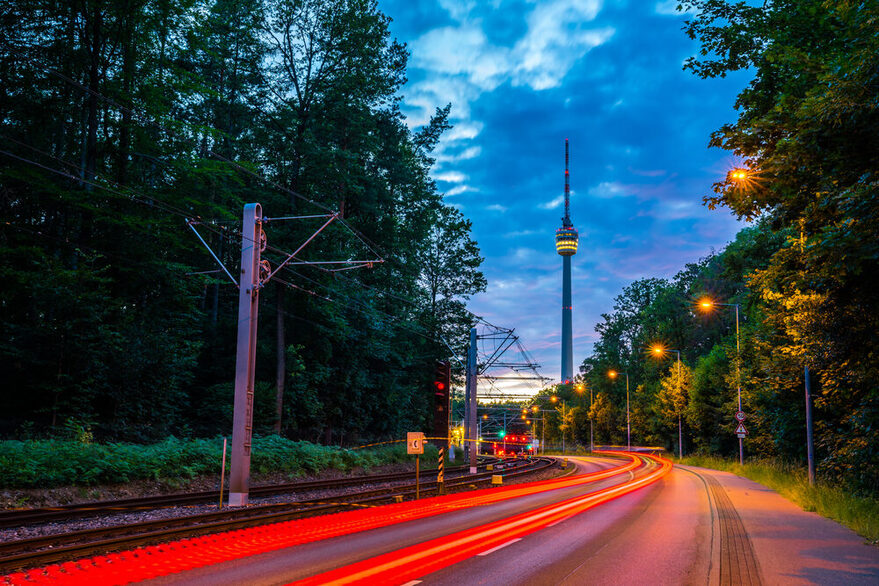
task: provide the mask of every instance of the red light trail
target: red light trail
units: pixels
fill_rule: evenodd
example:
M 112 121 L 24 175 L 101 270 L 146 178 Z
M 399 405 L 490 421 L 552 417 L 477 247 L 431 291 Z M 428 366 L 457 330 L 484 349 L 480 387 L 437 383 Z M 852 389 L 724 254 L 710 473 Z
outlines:
M 434 572 L 466 558 L 499 546 L 636 490 L 655 482 L 672 470 L 672 463 L 664 458 L 648 456 L 658 463 L 659 467 L 641 478 L 616 486 L 547 506 L 492 523 L 428 541 L 346 566 L 292 583 L 298 586 L 321 584 L 353 584 L 400 583 Z
M 271 551 L 442 514 L 469 507 L 485 505 L 532 494 L 595 482 L 630 472 L 642 466 L 636 455 L 615 453 L 630 460 L 610 469 L 574 476 L 496 488 L 492 488 L 415 501 L 279 523 L 175 541 L 170 543 L 57 564 L 0 577 L 0 584 L 119 584 L 148 579 Z M 634 484 L 628 483 L 617 488 L 635 486 L 618 494 L 606 490 L 591 494 L 584 502 L 582 497 L 547 507 L 523 515 L 514 529 L 523 535 L 642 486 L 644 479 L 653 477 L 655 472 Z M 508 540 L 512 536 L 504 529 L 494 538 L 480 542 L 483 550 L 499 539 Z M 477 529 L 482 531 L 496 524 L 491 524 Z M 498 523 L 509 524 L 515 517 Z M 599 495 L 612 495 L 598 501 Z M 583 508 L 577 508 L 587 502 L 592 503 Z M 465 539 L 457 534 L 454 539 Z M 544 516 L 552 519 L 544 522 Z

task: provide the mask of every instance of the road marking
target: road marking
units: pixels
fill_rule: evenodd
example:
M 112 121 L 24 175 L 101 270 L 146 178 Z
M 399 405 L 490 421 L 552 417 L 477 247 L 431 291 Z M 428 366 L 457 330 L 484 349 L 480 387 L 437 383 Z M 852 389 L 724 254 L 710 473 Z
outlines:
M 516 542 L 521 541 L 521 538 L 518 538 L 511 540 L 493 548 L 485 551 L 478 554 L 477 555 L 481 556 L 485 556 L 508 546 Z
M 402 586 L 414 586 L 423 582 L 420 580 L 413 580 L 411 581 L 401 585 Z

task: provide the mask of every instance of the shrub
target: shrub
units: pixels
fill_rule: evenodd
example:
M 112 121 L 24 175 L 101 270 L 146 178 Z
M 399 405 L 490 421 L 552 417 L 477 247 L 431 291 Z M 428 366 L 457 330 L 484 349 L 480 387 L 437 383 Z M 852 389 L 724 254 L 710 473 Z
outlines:
M 201 475 L 220 474 L 223 441 L 219 438 L 205 439 L 181 439 L 170 437 L 156 444 L 144 445 L 121 443 L 84 443 L 80 437 L 66 440 L 57 439 L 20 441 L 14 440 L 0 441 L 0 486 L 7 488 L 49 488 L 68 485 L 87 486 L 147 479 L 176 481 Z M 346 472 L 359 467 L 366 469 L 385 464 L 412 461 L 402 443 L 362 450 L 353 450 L 289 440 L 274 436 L 252 438 L 251 470 L 257 473 L 282 472 L 292 476 L 332 469 Z M 437 452 L 434 446 L 428 445 L 422 458 L 426 461 L 435 461 Z M 227 451 L 227 470 L 231 455 Z

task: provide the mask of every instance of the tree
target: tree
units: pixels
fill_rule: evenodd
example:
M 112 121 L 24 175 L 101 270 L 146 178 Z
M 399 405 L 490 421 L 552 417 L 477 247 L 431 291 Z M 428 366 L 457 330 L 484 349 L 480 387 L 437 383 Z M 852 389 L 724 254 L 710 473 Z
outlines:
M 673 426 L 676 421 L 680 437 L 682 437 L 682 420 L 687 408 L 688 399 L 692 384 L 692 371 L 684 364 L 679 361 L 669 366 L 668 375 L 660 379 L 660 390 L 657 396 L 660 413 L 667 426 Z
M 617 423 L 617 410 L 604 393 L 597 393 L 594 397 L 594 401 L 592 406 L 589 410 L 589 418 L 593 421 L 595 437 L 596 442 L 602 442 L 615 443 L 620 439 L 619 430 Z
M 861 471 L 879 471 L 879 456 L 864 447 L 873 443 L 879 420 L 876 352 L 879 294 L 864 277 L 879 269 L 879 186 L 876 175 L 879 159 L 879 111 L 876 106 L 876 89 L 879 78 L 879 8 L 873 3 L 784 0 L 757 6 L 714 0 L 682 1 L 683 8 L 695 10 L 684 30 L 703 45 L 699 58 L 689 60 L 687 67 L 703 78 L 751 67 L 756 76 L 736 101 L 740 112 L 737 123 L 725 125 L 713 135 L 710 145 L 730 150 L 743 159 L 750 176 L 742 182 L 731 175 L 716 185 L 714 195 L 705 199 L 709 207 L 726 206 L 740 217 L 751 218 L 763 214 L 786 240 L 767 265 L 754 274 L 749 286 L 767 307 L 767 339 L 773 339 L 787 359 L 782 370 L 798 378 L 807 362 L 815 375 L 817 413 L 834 433 L 825 435 L 818 431 L 819 452 L 826 472 L 864 486 L 861 473 L 849 474 L 840 457 Z M 797 379 L 776 387 L 777 397 L 787 396 L 786 389 L 803 384 Z M 778 363 L 780 357 L 763 355 L 763 361 Z M 782 428 L 794 427 L 789 414 Z M 788 403 L 788 414 L 800 411 Z

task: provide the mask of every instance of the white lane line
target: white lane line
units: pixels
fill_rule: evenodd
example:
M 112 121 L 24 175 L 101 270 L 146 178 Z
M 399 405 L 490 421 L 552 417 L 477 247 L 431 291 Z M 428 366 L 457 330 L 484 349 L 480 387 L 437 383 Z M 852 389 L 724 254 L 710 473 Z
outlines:
M 412 581 L 405 583 L 399 586 L 414 586 L 423 582 L 420 580 L 412 580 Z
M 508 546 L 516 542 L 521 541 L 521 538 L 516 538 L 502 544 L 493 548 L 477 554 L 479 556 L 485 556 Z

